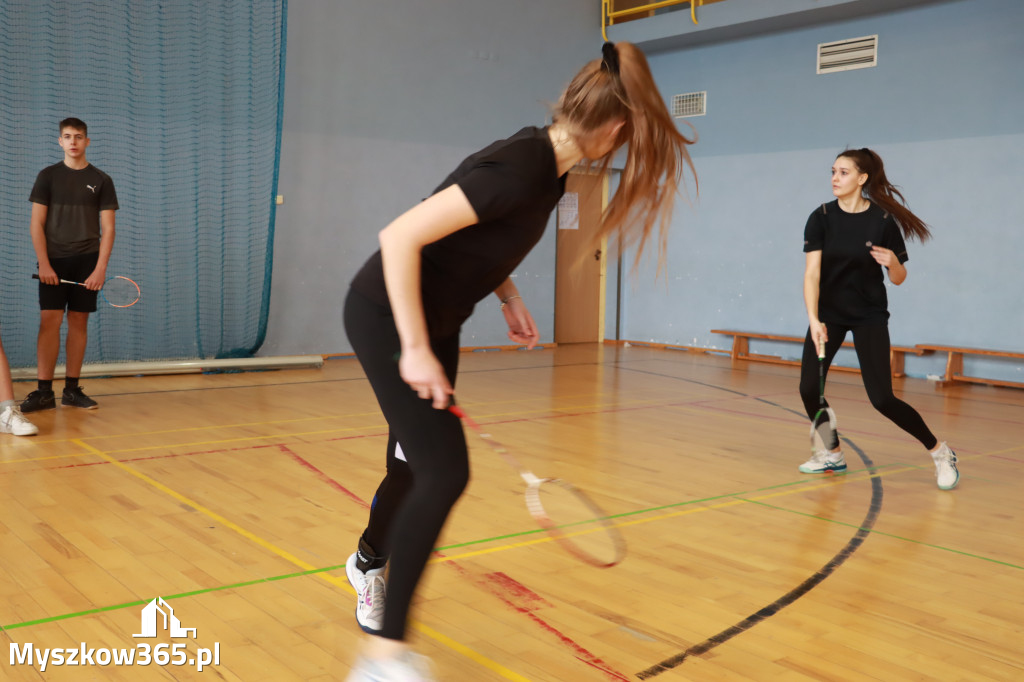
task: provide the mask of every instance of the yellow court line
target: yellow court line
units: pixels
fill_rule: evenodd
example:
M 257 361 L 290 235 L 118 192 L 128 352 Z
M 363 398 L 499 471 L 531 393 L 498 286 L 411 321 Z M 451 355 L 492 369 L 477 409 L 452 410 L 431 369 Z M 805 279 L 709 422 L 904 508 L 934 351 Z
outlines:
M 195 441 L 148 446 L 135 448 L 113 449 L 105 451 L 114 454 L 121 454 L 159 450 L 170 450 L 175 448 L 205 446 L 260 440 L 297 438 L 303 436 L 354 431 L 366 428 L 382 428 L 386 425 L 382 424 L 375 427 L 353 427 L 302 432 L 293 432 L 255 436 L 246 436 L 226 439 L 203 441 Z M 83 457 L 86 453 L 76 453 L 74 454 L 0 461 L 0 464 L 8 464 L 44 461 L 56 459 Z M 62 442 L 79 443 L 82 439 L 75 438 L 49 442 Z M 103 436 L 90 436 L 89 439 L 101 439 Z
M 341 415 L 334 414 L 321 416 L 290 419 L 224 424 L 218 424 L 203 426 L 184 427 L 176 429 L 169 429 L 93 436 L 90 438 L 97 439 L 135 438 L 142 436 L 146 436 L 207 430 L 240 428 L 256 426 L 286 424 L 333 419 L 379 415 L 379 410 L 370 412 L 352 413 Z
M 722 509 L 784 496 L 807 492 L 822 488 L 867 480 L 873 477 L 872 474 L 857 476 L 857 474 L 844 474 L 842 480 L 834 480 L 788 490 L 775 492 L 753 497 L 746 497 L 706 506 L 694 507 L 674 512 L 647 517 L 616 522 L 612 524 L 617 529 L 702 512 Z M 533 545 L 554 542 L 555 538 L 548 534 L 529 540 L 505 544 L 494 547 L 457 554 L 452 554 L 432 559 L 430 563 L 442 563 L 448 561 L 460 560 Z M 566 533 L 564 537 L 573 537 L 602 532 L 602 527 Z M 882 476 L 910 471 L 917 471 L 920 467 L 906 467 L 901 469 L 888 470 L 884 472 L 876 472 L 874 476 Z
M 136 438 L 148 436 L 218 429 L 227 429 L 286 424 L 333 419 L 346 419 L 370 416 L 380 416 L 379 409 L 365 412 L 356 412 L 290 419 L 222 424 L 215 424 L 204 426 L 192 426 L 173 429 L 167 429 L 87 436 L 91 440 L 103 440 L 125 438 Z M 536 398 L 525 398 L 517 400 L 489 401 L 487 405 L 531 402 L 536 402 Z M 595 394 L 581 394 L 566 396 L 560 396 L 560 399 L 600 396 L 605 393 L 599 392 Z M 36 444 L 62 443 L 67 442 L 73 439 L 55 439 L 51 440 L 36 440 Z M 536 408 L 530 412 L 551 411 L 547 408 Z M 527 413 L 518 412 L 505 414 L 499 416 L 510 416 Z M 305 432 L 298 433 L 319 433 L 332 431 L 328 430 Z M 572 408 L 549 408 L 562 411 Z M 641 401 L 630 401 L 622 404 L 628 404 Z M 654 404 L 657 401 L 642 401 Z M 372 428 L 367 426 L 353 428 Z M 379 428 L 382 424 L 371 427 Z M 350 427 L 342 430 L 351 430 Z M 201 440 L 198 444 L 205 443 Z
M 143 473 L 79 439 L 71 439 L 71 442 L 99 457 L 182 503 L 202 513 L 254 543 L 306 571 L 315 571 L 316 567 L 254 534 L 223 516 L 196 502 Z M 529 682 L 527 679 L 466 646 L 419 622 L 411 620 L 409 624 L 425 635 L 467 657 L 482 666 L 506 678 L 518 682 Z M 351 594 L 356 593 L 346 581 L 323 572 L 315 574 L 333 585 L 342 588 Z
M 1024 445 L 1019 445 L 1000 450 L 965 456 L 958 455 L 958 461 L 964 461 L 1008 453 L 1024 449 Z M 766 415 L 762 416 L 753 414 L 744 415 L 729 413 L 724 416 L 741 421 L 762 423 L 766 420 L 776 423 L 780 423 L 777 418 Z M 689 405 L 664 405 L 668 408 L 689 413 L 693 416 L 703 416 L 704 412 L 700 408 L 696 408 Z M 859 433 L 857 437 L 863 439 L 888 442 L 893 439 L 881 434 Z
M 35 457 L 0 461 L 0 464 L 5 465 L 21 463 L 30 463 L 43 462 L 53 460 L 75 458 L 80 458 L 88 456 L 90 453 L 87 452 L 83 453 L 77 453 L 62 455 L 56 455 L 41 457 Z M 72 442 L 70 441 L 59 441 L 62 442 Z
M 303 432 L 291 432 L 258 436 L 247 436 L 228 439 L 205 441 L 197 441 L 132 448 L 107 450 L 108 453 L 123 454 L 173 448 L 215 445 L 260 440 L 297 438 L 312 435 L 349 432 L 370 429 L 384 428 L 386 423 Z M 74 453 L 74 454 L 4 460 L 0 461 L 0 465 L 35 462 L 84 457 L 88 453 Z M 962 462 L 996 455 L 1007 454 L 1024 449 L 1024 444 L 990 452 L 958 457 Z M 508 412 L 478 415 L 482 418 L 502 418 L 515 417 L 529 412 L 519 413 Z M 732 418 L 747 421 L 764 421 L 758 416 L 728 415 Z M 51 441 L 38 441 L 39 444 L 51 443 L 78 442 L 79 439 L 60 439 Z M 697 414 L 699 410 L 681 406 L 665 406 Z M 90 436 L 89 439 L 102 439 L 106 436 Z M 643 401 L 631 401 L 623 404 L 638 403 L 642 405 Z M 866 436 L 879 441 L 878 437 Z M 173 433 L 173 431 L 151 433 Z M 278 422 L 263 422 L 272 424 Z M 147 432 L 139 435 L 149 435 Z
M 79 439 L 70 439 L 84 449 L 110 463 L 178 501 L 204 514 L 234 531 L 258 545 L 306 571 L 311 571 L 317 568 L 295 556 L 252 533 L 212 510 L 183 495 L 145 474 Z
M 273 434 L 243 436 L 224 439 L 191 441 L 130 448 L 108 449 L 104 451 L 111 454 L 120 454 L 186 447 L 207 446 L 282 438 L 297 438 L 307 436 L 360 431 L 386 428 L 386 420 L 376 424 L 365 424 L 357 426 Z M 629 401 L 622 403 L 597 404 L 570 408 L 547 408 L 521 412 L 510 412 L 481 415 L 490 418 L 523 418 L 523 415 L 549 415 L 553 412 L 562 412 L 579 409 L 591 409 L 649 403 L 656 404 L 652 401 Z M 189 427 L 178 430 L 170 430 L 121 434 L 110 436 L 103 435 L 87 436 L 91 440 L 103 440 L 115 438 L 135 437 L 192 431 L 198 428 Z M 0 461 L 0 465 L 29 462 L 45 461 L 57 459 L 81 457 L 81 453 L 74 454 Z M 237 428 L 249 426 L 281 424 L 305 420 L 299 419 L 204 427 L 200 428 Z M 76 443 L 80 439 L 57 439 L 49 441 L 37 441 L 40 445 L 50 443 Z M 363 413 L 342 416 L 359 416 Z M 364 414 L 380 414 L 376 412 Z

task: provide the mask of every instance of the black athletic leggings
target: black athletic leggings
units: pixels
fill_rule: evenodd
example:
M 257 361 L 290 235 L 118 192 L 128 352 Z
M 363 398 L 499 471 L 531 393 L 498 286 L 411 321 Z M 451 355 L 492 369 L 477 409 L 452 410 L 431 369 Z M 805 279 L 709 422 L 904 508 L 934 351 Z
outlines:
M 897 398 L 893 392 L 890 359 L 890 341 L 887 324 L 849 327 L 827 323 L 828 339 L 825 345 L 825 375 L 847 335 L 851 330 L 866 392 L 873 407 L 905 431 L 919 440 L 926 449 L 931 450 L 939 443 L 917 411 L 908 404 Z M 813 419 L 819 408 L 819 363 L 817 350 L 808 329 L 803 350 L 800 383 L 800 395 L 809 418 Z
M 467 445 L 460 419 L 446 410 L 434 409 L 430 400 L 421 399 L 400 376 L 398 366 L 400 343 L 392 312 L 351 289 L 345 302 L 344 323 L 348 337 L 374 391 L 389 428 L 385 477 L 377 489 L 363 538 L 374 550 L 376 555 L 389 557 L 386 607 L 381 637 L 403 640 L 410 606 L 415 589 L 450 511 L 469 481 L 469 465 Z M 434 353 L 443 366 L 449 381 L 454 387 L 459 357 L 458 332 L 446 338 L 431 341 Z

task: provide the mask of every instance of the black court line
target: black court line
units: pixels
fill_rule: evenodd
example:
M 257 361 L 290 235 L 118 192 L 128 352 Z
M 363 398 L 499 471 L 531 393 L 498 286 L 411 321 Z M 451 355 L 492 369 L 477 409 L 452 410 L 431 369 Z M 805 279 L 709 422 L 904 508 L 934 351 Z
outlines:
M 807 594 L 823 581 L 852 556 L 872 531 L 882 506 L 883 490 L 881 479 L 875 470 L 873 462 L 857 445 L 847 438 L 842 438 L 844 442 L 857 453 L 870 473 L 872 488 L 871 498 L 867 513 L 853 537 L 820 569 L 795 588 L 778 599 L 735 624 L 697 644 L 636 674 L 637 679 L 646 680 L 678 667 L 689 658 L 702 655 L 769 618 Z M 708 383 L 656 372 L 626 367 L 621 368 L 630 371 L 656 375 L 713 388 L 729 393 L 752 397 L 742 392 Z M 807 416 L 794 410 L 765 399 L 753 397 L 758 401 L 801 416 Z
M 872 494 L 868 511 L 856 533 L 838 553 L 818 571 L 788 593 L 730 627 L 687 649 L 682 652 L 636 674 L 637 679 L 646 680 L 679 666 L 688 658 L 701 655 L 737 636 L 777 613 L 782 609 L 805 595 L 822 582 L 847 560 L 851 557 L 871 532 L 882 506 L 883 491 L 880 477 L 873 469 L 873 463 L 862 450 L 849 440 L 844 438 L 844 442 L 855 451 L 871 472 Z

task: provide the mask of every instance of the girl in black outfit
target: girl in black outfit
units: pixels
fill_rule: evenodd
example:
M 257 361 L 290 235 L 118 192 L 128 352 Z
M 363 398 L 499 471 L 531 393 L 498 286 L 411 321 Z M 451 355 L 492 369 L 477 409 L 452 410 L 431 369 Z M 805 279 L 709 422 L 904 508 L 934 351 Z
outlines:
M 931 236 L 927 226 L 907 208 L 901 192 L 886 180 L 882 159 L 869 148 L 842 151 L 832 167 L 832 188 L 837 199 L 815 210 L 806 223 L 804 249 L 806 256 L 804 296 L 810 322 L 803 353 L 799 391 L 809 418 L 813 419 L 819 408 L 818 343 L 824 343 L 826 372 L 847 334 L 852 331 L 864 385 L 872 405 L 895 424 L 919 440 L 930 453 L 935 464 L 938 488 L 945 490 L 955 489 L 959 478 L 956 455 L 944 442 L 940 444 L 915 409 L 893 395 L 891 375 L 887 298 L 882 269 L 884 265 L 892 284 L 899 285 L 908 277 L 904 263 L 908 260 L 904 237 L 923 240 Z M 804 474 L 846 470 L 847 466 L 837 439 L 798 468 Z
M 662 244 L 684 165 L 691 165 L 686 146 L 694 142 L 679 133 L 655 85 L 643 53 L 630 43 L 604 44 L 604 58 L 587 63 L 564 91 L 548 128 L 526 128 L 470 156 L 425 200 L 394 220 L 380 234 L 380 248 L 354 278 L 345 305 L 345 328 L 389 425 L 386 475 L 377 490 L 367 526 L 347 564 L 348 578 L 358 592 L 357 621 L 363 630 L 376 636 L 368 640 L 348 680 L 429 680 L 430 674 L 403 641 L 410 602 L 436 540 L 451 509 L 469 481 L 468 451 L 459 419 L 448 411 L 457 371 L 460 327 L 480 300 L 493 293 L 500 303 L 512 341 L 533 347 L 539 338 L 536 324 L 509 276 L 541 237 L 551 213 L 563 193 L 567 171 L 586 158 L 603 172 L 618 148 L 629 146 L 620 185 L 604 215 L 597 239 L 612 232 L 635 238 L 641 249 L 658 224 Z

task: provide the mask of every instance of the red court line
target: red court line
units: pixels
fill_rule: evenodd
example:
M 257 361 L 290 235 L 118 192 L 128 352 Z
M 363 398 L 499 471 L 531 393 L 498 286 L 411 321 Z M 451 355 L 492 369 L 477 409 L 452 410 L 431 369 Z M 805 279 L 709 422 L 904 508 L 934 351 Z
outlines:
M 771 416 L 752 412 L 704 405 L 702 408 L 712 411 L 722 412 L 756 418 L 761 420 L 781 422 L 791 424 L 795 422 L 804 423 L 802 419 L 797 419 Z M 859 429 L 855 429 L 843 428 L 841 424 L 839 429 L 840 435 L 853 434 L 881 439 L 891 439 L 892 436 Z M 972 451 L 965 448 L 957 447 L 956 450 L 965 454 L 974 454 Z
M 322 481 L 331 487 L 366 509 L 370 509 L 370 505 L 361 498 L 343 486 L 334 479 L 290 449 L 286 444 L 277 444 L 278 448 L 301 466 L 314 474 Z
M 562 411 L 548 414 L 489 421 L 483 420 L 480 424 L 507 424 L 600 414 L 619 413 L 642 410 L 687 406 L 767 420 L 792 424 L 802 423 L 802 419 L 770 416 L 752 412 L 713 406 L 708 403 L 748 399 L 742 396 L 736 396 L 719 401 L 712 399 L 662 403 L 625 407 L 612 407 L 590 410 Z M 157 460 L 206 454 L 215 454 L 265 448 L 281 448 L 284 443 L 265 443 L 260 444 L 191 452 L 138 457 L 120 460 L 125 463 Z M 329 438 L 319 441 L 308 441 L 322 443 L 355 439 L 387 437 L 386 430 L 375 433 L 370 433 Z M 54 470 L 109 464 L 109 462 L 78 463 L 30 469 L 27 471 Z M 844 433 L 858 434 L 878 438 L 888 438 L 891 436 L 874 433 L 869 431 L 843 429 Z M 970 454 L 972 452 L 958 447 L 959 451 Z M 289 438 L 288 434 L 282 434 L 281 438 Z M 989 419 L 989 421 L 1007 421 L 1005 420 Z M 4 467 L 0 467 L 1 475 Z M 176 447 L 172 444 L 167 447 Z
M 1024 460 L 998 455 L 993 455 L 991 458 L 1004 460 L 1013 462 L 1018 463 L 1024 463 Z
M 449 559 L 443 563 L 459 573 L 462 578 L 471 582 L 491 594 L 515 612 L 525 615 L 544 631 L 553 636 L 564 645 L 571 649 L 576 659 L 602 672 L 610 679 L 622 682 L 629 682 L 630 678 L 616 671 L 598 657 L 533 612 L 540 608 L 551 605 L 542 597 L 504 573 L 496 572 L 477 577 L 453 560 Z M 315 474 L 320 480 L 366 509 L 371 507 L 366 501 L 351 492 L 337 481 L 292 451 L 286 445 L 280 444 L 277 447 L 299 465 Z M 445 554 L 434 551 L 435 556 L 448 559 Z
M 188 457 L 207 454 L 216 454 L 248 450 L 277 447 L 277 443 L 253 445 L 202 451 L 146 456 L 117 460 L 122 463 L 129 463 L 161 460 L 182 457 Z M 95 466 L 111 465 L 110 461 L 96 461 L 61 465 L 57 466 L 45 466 L 38 469 L 30 469 L 27 471 L 50 471 Z M 22 469 L 12 473 L 21 473 L 27 470 Z M 0 469 L 0 474 L 6 473 Z
M 630 678 L 612 668 L 600 658 L 588 650 L 535 613 L 538 608 L 552 606 L 545 599 L 514 579 L 501 572 L 496 572 L 477 577 L 450 558 L 445 563 L 459 573 L 462 578 L 469 581 L 488 592 L 512 610 L 527 617 L 544 632 L 555 637 L 558 641 L 573 652 L 576 659 L 589 666 L 598 670 L 610 679 L 622 682 L 629 682 Z M 443 553 L 433 552 L 436 557 L 447 558 Z
M 915 404 L 913 404 L 914 409 L 923 415 L 942 416 L 963 418 L 962 413 L 944 410 L 922 408 Z M 1011 424 L 1016 425 L 1020 422 L 1017 420 L 978 415 L 969 417 L 972 422 L 991 422 L 999 424 Z M 837 400 L 847 402 L 870 406 L 870 401 L 863 398 L 855 398 L 841 397 Z M 927 396 L 921 393 L 911 393 L 912 396 L 926 398 Z M 909 400 L 902 397 L 901 394 L 896 396 L 907 403 Z

